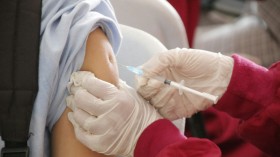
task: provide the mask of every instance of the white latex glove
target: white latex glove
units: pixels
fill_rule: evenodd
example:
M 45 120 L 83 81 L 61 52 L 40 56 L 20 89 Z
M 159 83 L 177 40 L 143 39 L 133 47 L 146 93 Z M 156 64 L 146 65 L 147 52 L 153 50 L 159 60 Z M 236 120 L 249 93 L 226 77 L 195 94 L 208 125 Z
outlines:
M 135 146 L 139 137 L 145 128 L 158 119 L 162 118 L 152 106 L 137 93 L 134 89 L 130 87 L 124 82 L 120 80 L 119 87 L 118 88 L 111 84 L 96 78 L 93 73 L 83 71 L 79 72 L 76 72 L 72 74 L 68 88 L 73 95 L 68 96 L 67 101 L 67 105 L 74 111 L 69 113 L 68 117 L 73 125 L 77 139 L 92 150 L 101 153 L 108 155 L 112 155 L 133 156 Z
M 190 88 L 217 96 L 222 96 L 226 90 L 231 77 L 233 66 L 233 58 L 221 54 L 202 50 L 188 49 L 181 49 L 177 48 L 159 54 L 153 57 L 142 66 L 144 73 L 143 77 L 139 77 L 137 80 L 138 86 L 138 91 L 145 99 L 149 100 L 152 105 L 159 110 L 160 114 L 164 117 L 173 120 L 185 117 L 190 117 L 195 113 L 211 106 L 213 102 L 199 96 L 189 93 L 184 92 L 181 96 L 178 91 L 178 90 L 153 79 L 147 79 L 157 76 L 163 76 L 163 77 L 173 81 L 180 82 L 184 79 L 184 85 Z

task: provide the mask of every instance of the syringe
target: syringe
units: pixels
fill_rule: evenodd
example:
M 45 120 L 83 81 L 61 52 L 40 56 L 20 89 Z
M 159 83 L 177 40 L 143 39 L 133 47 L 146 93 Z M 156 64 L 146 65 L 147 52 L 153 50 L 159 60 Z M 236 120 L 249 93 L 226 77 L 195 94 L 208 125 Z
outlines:
M 170 85 L 170 86 L 175 88 L 179 90 L 179 93 L 186 92 L 188 92 L 202 97 L 207 99 L 211 101 L 215 104 L 216 104 L 218 100 L 218 96 L 215 96 L 204 92 L 200 92 L 196 90 L 189 88 L 183 85 L 183 81 L 180 83 L 175 82 L 159 76 L 158 76 L 151 78 L 154 79 L 155 79 L 165 84 Z M 143 74 L 143 70 L 140 68 L 135 67 L 131 66 L 129 66 L 121 65 L 123 66 L 128 70 L 133 73 L 139 76 L 142 76 Z

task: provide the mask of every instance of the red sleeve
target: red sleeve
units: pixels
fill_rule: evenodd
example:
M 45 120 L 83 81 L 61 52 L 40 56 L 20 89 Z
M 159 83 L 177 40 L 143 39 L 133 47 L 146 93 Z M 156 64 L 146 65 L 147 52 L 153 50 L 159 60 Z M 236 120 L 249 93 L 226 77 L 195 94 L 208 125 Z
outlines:
M 259 66 L 248 60 L 237 55 L 234 55 L 234 67 L 231 80 L 227 90 L 223 96 L 215 106 L 218 109 L 227 112 L 233 117 L 241 119 L 237 132 L 244 140 L 248 141 L 272 156 L 279 156 L 280 152 L 280 62 L 276 63 L 269 69 Z
M 153 123 L 148 127 L 144 131 L 141 135 L 139 139 L 135 148 L 134 155 L 136 157 L 194 157 L 220 157 L 221 153 L 219 149 L 215 144 L 210 141 L 206 139 L 192 138 L 187 138 L 183 135 L 180 132 L 170 121 L 165 119 L 161 119 Z

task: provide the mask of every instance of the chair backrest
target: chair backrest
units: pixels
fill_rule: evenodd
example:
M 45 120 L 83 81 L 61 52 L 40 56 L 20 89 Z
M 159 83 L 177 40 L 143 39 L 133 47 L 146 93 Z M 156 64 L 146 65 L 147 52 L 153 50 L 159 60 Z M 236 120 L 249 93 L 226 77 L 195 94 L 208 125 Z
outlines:
M 129 26 L 121 25 L 121 30 L 123 35 L 123 39 L 122 44 L 120 48 L 120 50 L 116 57 L 119 64 L 119 71 L 120 77 L 126 81 L 130 86 L 135 87 L 134 76 L 134 74 L 125 69 L 122 65 L 137 66 L 138 66 L 144 63 L 150 58 L 154 55 L 156 54 L 167 50 L 163 44 L 157 39 L 151 35 L 143 31 Z
M 124 65 L 137 66 L 141 65 L 154 55 L 163 52 L 167 50 L 165 46 L 157 39 L 151 35 L 139 29 L 123 25 L 120 26 L 123 36 L 123 40 L 119 52 L 116 57 L 119 64 L 119 70 L 120 78 L 125 81 L 126 81 L 129 86 L 135 87 L 135 75 L 127 70 L 123 67 L 120 65 Z M 179 128 L 179 129 L 182 133 L 184 132 L 185 124 L 185 119 L 180 119 L 172 122 Z
M 13 156 L 24 157 L 28 156 L 29 149 L 27 145 L 27 141 L 29 136 L 29 127 L 33 105 L 38 91 L 38 70 L 39 56 L 40 34 L 41 12 L 41 0 L 27 0 L 23 1 L 13 0 L 7 1 L 0 1 L 0 69 L 1 73 L 0 82 L 0 135 L 2 140 L 5 141 L 5 147 L 2 149 L 2 141 L 0 144 L 1 152 L 1 156 L 9 157 Z
M 115 10 L 116 16 L 119 22 L 119 23 L 137 28 L 146 32 L 147 32 L 155 37 L 168 49 L 179 47 L 188 47 L 187 37 L 184 25 L 179 15 L 175 9 L 165 0 L 110 0 Z

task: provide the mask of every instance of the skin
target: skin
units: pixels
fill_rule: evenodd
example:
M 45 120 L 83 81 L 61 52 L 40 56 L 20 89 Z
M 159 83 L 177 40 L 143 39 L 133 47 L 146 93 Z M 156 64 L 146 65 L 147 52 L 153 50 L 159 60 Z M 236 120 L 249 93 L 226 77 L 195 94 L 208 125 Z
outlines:
M 80 70 L 83 71 L 89 71 L 94 73 L 97 78 L 101 79 L 116 85 L 118 84 L 118 71 L 115 57 L 113 53 L 112 47 L 107 38 L 104 32 L 99 27 L 97 29 L 90 33 L 88 37 L 87 42 L 85 56 L 83 64 Z M 52 157 L 105 157 L 105 155 L 94 152 L 89 149 L 78 141 L 75 137 L 74 129 L 67 116 L 71 109 L 67 107 L 60 118 L 57 122 L 53 128 L 52 133 Z

